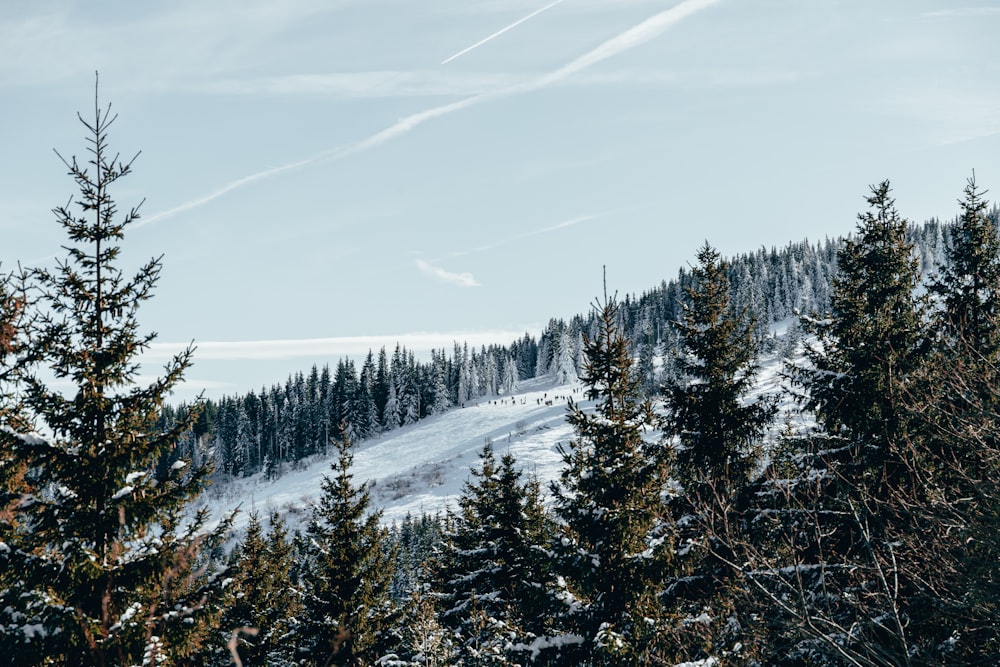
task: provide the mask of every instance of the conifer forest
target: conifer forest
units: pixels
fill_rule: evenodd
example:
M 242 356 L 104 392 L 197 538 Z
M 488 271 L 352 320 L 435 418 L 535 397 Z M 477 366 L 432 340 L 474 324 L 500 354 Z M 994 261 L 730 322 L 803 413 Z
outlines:
M 34 268 L 4 256 L 0 299 L 0 663 L 21 666 L 391 666 L 500 665 L 854 667 L 1000 664 L 1000 213 L 974 175 L 957 174 L 955 219 L 917 224 L 900 216 L 888 180 L 859 193 L 855 232 L 846 238 L 796 242 L 725 258 L 708 242 L 693 251 L 691 264 L 639 295 L 598 294 L 587 311 L 504 345 L 439 349 L 426 361 L 401 345 L 299 372 L 256 392 L 178 404 L 169 397 L 198 355 L 193 347 L 175 356 L 151 382 L 140 377 L 139 357 L 155 338 L 143 328 L 142 305 L 155 297 L 161 257 L 131 267 L 122 257 L 140 203 L 116 201 L 120 183 L 142 164 L 112 144 L 115 115 L 95 97 L 94 109 L 80 116 L 86 141 L 81 159 L 61 156 L 73 198 L 53 211 L 65 240 L 54 268 Z M 467 405 L 517 394 L 520 383 L 539 379 L 580 388 L 566 400 L 565 418 L 574 436 L 559 446 L 559 477 L 543 481 L 497 444 L 486 440 L 457 500 L 444 511 L 385 522 L 368 483 L 351 468 L 356 445 Z M 318 456 L 330 464 L 304 518 L 247 508 L 218 519 L 196 501 L 209 489 L 256 475 L 275 480 Z M 780 390 L 756 392 L 761 353 L 781 352 Z

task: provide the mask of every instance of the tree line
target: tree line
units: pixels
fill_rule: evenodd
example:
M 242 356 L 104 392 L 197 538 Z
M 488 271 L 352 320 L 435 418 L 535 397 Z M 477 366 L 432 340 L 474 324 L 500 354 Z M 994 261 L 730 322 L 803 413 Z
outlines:
M 119 211 L 110 193 L 134 164 L 109 151 L 106 137 L 115 117 L 96 97 L 85 162 L 64 159 L 80 198 L 54 211 L 69 238 L 66 257 L 53 269 L 29 269 L 0 281 L 0 651 L 15 665 L 755 665 L 900 665 L 995 664 L 1000 653 L 998 567 L 1000 260 L 997 219 L 971 178 L 949 235 L 924 227 L 939 243 L 926 265 L 884 182 L 872 187 L 852 237 L 837 245 L 827 299 L 801 316 L 804 358 L 783 371 L 807 424 L 776 423 L 778 395 L 753 395 L 763 320 L 750 291 L 737 289 L 731 267 L 707 242 L 675 294 L 670 319 L 643 321 L 638 302 L 653 310 L 659 295 L 621 301 L 606 294 L 579 323 L 579 349 L 572 365 L 593 410 L 569 401 L 567 417 L 575 436 L 560 449 L 564 469 L 547 488 L 520 469 L 514 457 L 485 445 L 453 511 L 385 528 L 364 484 L 351 475 L 353 425 L 340 419 L 332 465 L 302 530 L 289 531 L 280 515 L 252 516 L 247 531 L 229 546 L 231 516 L 214 526 L 188 508 L 208 482 L 214 461 L 194 454 L 171 458 L 185 438 L 213 432 L 200 404 L 172 408 L 165 400 L 191 362 L 191 349 L 176 355 L 159 379 L 140 385 L 136 359 L 154 337 L 139 332 L 138 309 L 152 295 L 161 263 L 156 257 L 128 275 L 117 265 L 121 242 L 140 211 Z M 659 391 L 648 392 L 635 330 L 656 341 L 674 340 L 670 373 L 655 378 Z M 550 354 L 538 342 L 534 356 L 569 373 L 569 324 Z M 428 366 L 434 383 L 447 387 L 447 359 L 439 352 Z M 322 372 L 301 379 L 303 396 L 324 396 Z M 318 412 L 308 421 L 314 437 L 335 427 Z M 399 348 L 399 378 L 418 367 Z M 341 395 L 358 393 L 345 361 Z M 373 361 L 365 366 L 374 389 L 381 363 Z M 786 293 L 781 306 L 809 307 Z M 388 396 L 374 419 L 393 414 Z M 498 357 L 516 366 L 520 357 L 508 350 Z M 790 284 L 772 271 L 767 285 Z M 335 372 L 325 396 L 338 392 Z
M 511 394 L 519 381 L 545 376 L 557 382 L 575 381 L 583 367 L 583 335 L 593 336 L 599 324 L 593 312 L 565 320 L 552 318 L 538 337 L 527 334 L 507 345 L 483 346 L 478 350 L 456 342 L 451 351 L 432 349 L 429 362 L 416 359 L 414 353 L 399 345 L 390 353 L 384 348 L 370 352 L 358 363 L 348 357 L 338 361 L 333 369 L 326 365 L 291 374 L 283 384 L 205 402 L 199 420 L 160 465 L 164 469 L 178 459 L 214 457 L 217 475 L 240 478 L 262 472 L 272 479 L 305 458 L 326 452 L 345 435 L 354 443 L 379 436 L 452 408 Z M 797 318 L 796 314 L 829 309 L 831 287 L 843 238 L 820 243 L 794 242 L 781 249 L 762 249 L 727 260 L 725 274 L 731 285 L 732 307 L 756 314 L 753 336 L 764 348 L 779 344 L 770 329 L 774 323 Z M 696 280 L 692 269 L 682 267 L 677 277 L 637 296 L 624 296 L 615 315 L 637 362 L 644 394 L 654 397 L 676 372 L 674 362 L 681 352 L 676 322 L 681 315 L 685 291 Z M 921 225 L 908 225 L 907 233 L 925 276 L 942 262 L 951 227 L 933 219 Z M 161 426 L 166 427 L 186 408 L 168 406 L 162 413 Z

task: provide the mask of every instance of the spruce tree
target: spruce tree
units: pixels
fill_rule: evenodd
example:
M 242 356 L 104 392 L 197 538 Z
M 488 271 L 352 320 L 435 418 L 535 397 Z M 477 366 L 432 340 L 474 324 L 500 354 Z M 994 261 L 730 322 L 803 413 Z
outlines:
M 963 199 L 959 201 L 961 212 L 957 222 L 951 229 L 951 241 L 945 250 L 945 262 L 939 273 L 931 282 L 929 292 L 939 300 L 935 316 L 939 334 L 958 352 L 981 357 L 995 364 L 1000 354 L 1000 240 L 996 221 L 989 213 L 985 192 L 977 188 L 974 176 L 967 181 Z
M 846 241 L 838 254 L 839 272 L 834 280 L 829 317 L 805 319 L 804 326 L 818 341 L 806 350 L 808 365 L 789 369 L 793 380 L 804 390 L 804 406 L 815 414 L 827 433 L 848 438 L 854 445 L 855 453 L 875 471 L 885 463 L 890 443 L 898 442 L 906 427 L 903 388 L 919 365 L 923 305 L 915 293 L 920 276 L 912 244 L 906 239 L 907 224 L 896 209 L 888 180 L 870 188 L 869 210 L 859 215 L 857 235 Z
M 27 297 L 23 283 L 23 276 L 12 274 L 0 273 L 0 428 L 5 427 L 16 430 L 23 430 L 26 426 L 23 417 L 17 390 L 17 374 L 31 362 L 26 338 L 27 320 Z
M 741 608 L 743 583 L 733 566 L 732 542 L 742 540 L 742 515 L 746 502 L 745 491 L 755 471 L 763 439 L 777 412 L 774 397 L 762 397 L 750 402 L 746 399 L 756 380 L 758 348 L 754 334 L 755 320 L 747 311 L 736 312 L 731 303 L 727 263 L 720 260 L 718 252 L 706 243 L 698 252 L 698 264 L 692 269 L 692 282 L 684 289 L 688 300 L 683 305 L 683 319 L 676 323 L 682 350 L 675 363 L 679 374 L 668 379 L 664 400 L 666 412 L 662 427 L 677 449 L 677 469 L 684 492 L 673 500 L 674 512 L 682 527 L 679 538 L 686 546 L 683 557 L 678 559 L 678 580 L 673 582 L 664 601 L 689 620 L 681 625 L 681 642 L 686 659 L 746 660 L 754 642 L 747 637 L 752 614 Z
M 296 657 L 292 641 L 301 611 L 300 592 L 291 584 L 290 573 L 294 565 L 293 550 L 283 521 L 277 512 L 271 512 L 269 530 L 266 534 L 257 515 L 252 514 L 244 537 L 229 556 L 227 596 L 219 624 L 220 634 L 229 646 L 218 661 L 219 666 L 233 664 L 230 651 L 236 651 L 244 666 L 265 665 L 280 667 L 293 665 Z
M 567 418 L 576 435 L 567 447 L 559 447 L 566 467 L 552 488 L 557 525 L 555 533 L 556 616 L 557 634 L 546 641 L 535 641 L 534 648 L 551 648 L 552 660 L 561 664 L 626 665 L 652 662 L 668 626 L 657 597 L 673 565 L 674 529 L 663 497 L 668 471 L 667 449 L 646 439 L 645 431 L 654 421 L 650 404 L 640 399 L 641 392 L 629 352 L 629 345 L 618 324 L 618 307 L 613 299 L 597 306 L 598 335 L 584 338 L 586 364 L 580 379 L 586 385 L 585 397 L 596 402 L 595 410 L 586 410 L 571 400 Z
M 479 467 L 471 472 L 475 480 L 465 483 L 459 502 L 459 512 L 449 523 L 450 529 L 446 532 L 439 574 L 443 623 L 453 629 L 460 643 L 458 655 L 470 664 L 511 664 L 514 659 L 511 648 L 516 643 L 529 643 L 542 632 L 541 621 L 545 607 L 546 561 L 542 548 L 548 536 L 548 522 L 540 501 L 538 482 L 524 481 L 511 453 L 503 454 L 498 466 L 491 444 L 487 444 L 480 453 Z
M 768 507 L 766 516 L 781 518 L 775 533 L 786 542 L 785 562 L 773 564 L 771 582 L 757 578 L 760 590 L 768 592 L 772 607 L 786 610 L 788 623 L 778 633 L 801 640 L 797 647 L 833 661 L 847 660 L 853 664 L 909 664 L 918 656 L 919 618 L 929 606 L 923 595 L 927 545 L 915 539 L 927 525 L 922 507 L 929 507 L 935 493 L 914 446 L 916 420 L 909 406 L 925 360 L 923 304 L 917 293 L 919 266 L 906 234 L 908 226 L 895 209 L 888 181 L 872 187 L 868 210 L 859 215 L 857 235 L 845 242 L 838 255 L 839 272 L 834 279 L 830 313 L 804 319 L 805 328 L 817 337 L 806 349 L 807 363 L 789 368 L 790 379 L 802 389 L 803 406 L 817 417 L 817 431 L 795 439 L 798 447 L 784 465 L 790 469 L 800 465 L 799 476 L 793 479 L 784 471 L 761 498 L 781 499 L 778 507 Z
M 0 274 L 0 433 L 6 434 L 29 431 L 29 423 L 22 411 L 17 393 L 16 376 L 26 362 L 25 351 L 24 321 L 26 300 L 16 286 L 14 275 Z M 26 479 L 26 462 L 18 458 L 14 450 L 5 446 L 0 446 L 0 546 L 0 591 L 6 590 L 17 582 L 16 573 L 6 567 L 2 553 L 10 548 L 7 543 L 13 541 L 24 526 L 19 523 L 17 509 L 23 498 L 31 491 Z
M 680 377 L 669 378 L 665 390 L 668 413 L 664 429 L 678 440 L 677 462 L 682 481 L 686 486 L 706 481 L 723 483 L 716 485 L 717 490 L 730 489 L 730 498 L 748 482 L 757 458 L 759 444 L 775 413 L 775 400 L 766 398 L 749 403 L 745 400 L 756 379 L 758 346 L 753 334 L 757 322 L 747 311 L 735 312 L 731 304 L 728 264 L 720 260 L 718 252 L 706 243 L 698 252 L 698 265 L 692 269 L 692 283 L 685 288 L 687 300 L 683 305 L 683 319 L 676 324 L 680 334 L 682 354 L 674 362 Z
M 155 426 L 164 401 L 192 361 L 191 347 L 167 364 L 162 377 L 145 386 L 139 384 L 137 356 L 149 346 L 155 334 L 140 334 L 137 316 L 140 305 L 151 297 L 160 269 L 160 258 L 152 259 L 129 277 L 117 263 L 126 229 L 140 217 L 136 207 L 121 215 L 110 192 L 130 171 L 135 158 L 125 162 L 109 150 L 107 134 L 116 117 L 100 105 L 95 91 L 94 120 L 80 119 L 87 131 L 87 161 L 63 160 L 80 193 L 78 201 L 54 209 L 69 238 L 68 255 L 54 270 L 38 269 L 31 273 L 38 297 L 38 317 L 32 328 L 33 353 L 49 373 L 27 372 L 21 379 L 25 403 L 44 435 L 2 433 L 4 449 L 25 465 L 31 490 L 14 511 L 20 526 L 9 549 L 0 549 L 0 570 L 17 573 L 14 584 L 0 591 L 0 642 L 13 663 L 38 664 L 43 654 L 47 664 L 94 665 L 170 664 L 198 652 L 208 633 L 206 617 L 219 580 L 203 574 L 205 542 L 218 534 L 206 534 L 204 513 L 190 516 L 185 509 L 205 485 L 207 471 L 182 460 L 172 465 L 165 480 L 155 478 L 156 461 L 173 449 L 198 416 L 195 406 L 164 431 Z M 48 382 L 48 376 L 72 388 L 63 391 Z
M 394 626 L 397 614 L 389 597 L 394 555 L 386 550 L 388 532 L 379 526 L 380 512 L 371 511 L 369 491 L 363 486 L 357 488 L 352 482 L 350 443 L 344 438 L 338 444 L 338 460 L 331 465 L 333 476 L 324 476 L 321 487 L 322 495 L 314 507 L 304 535 L 299 541 L 299 582 L 302 592 L 303 614 L 297 636 L 298 654 L 304 664 L 318 666 L 371 664 L 388 653 L 396 640 Z
M 908 394 L 910 410 L 918 428 L 907 442 L 921 481 L 921 513 L 927 517 L 899 542 L 914 549 L 920 582 L 909 616 L 913 634 L 924 654 L 946 653 L 951 661 L 967 664 L 989 664 L 1000 654 L 1000 632 L 993 621 L 1000 610 L 1000 539 L 995 528 L 1000 524 L 1000 442 L 996 427 L 1000 404 L 996 389 L 1000 381 L 1000 244 L 996 219 L 989 214 L 983 194 L 970 177 L 960 203 L 961 213 L 953 228 L 940 273 L 931 280 L 929 290 L 936 302 L 931 320 L 934 327 L 928 337 L 931 348 L 929 360 L 915 387 Z

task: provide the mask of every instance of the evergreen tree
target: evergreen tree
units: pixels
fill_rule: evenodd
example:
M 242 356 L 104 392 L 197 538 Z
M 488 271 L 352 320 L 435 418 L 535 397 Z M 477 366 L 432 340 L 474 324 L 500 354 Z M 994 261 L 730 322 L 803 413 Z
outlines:
M 395 640 L 393 632 L 396 614 L 388 595 L 394 556 L 383 549 L 387 540 L 387 532 L 379 526 L 380 512 L 370 512 L 370 495 L 364 487 L 355 487 L 352 481 L 350 443 L 345 439 L 338 443 L 338 460 L 331 465 L 333 477 L 324 476 L 321 487 L 322 495 L 314 507 L 303 538 L 300 542 L 299 566 L 303 605 L 303 614 L 297 642 L 300 659 L 310 666 L 371 664 L 388 652 Z
M 22 380 L 26 404 L 46 436 L 1 434 L 3 449 L 12 453 L 29 471 L 30 494 L 14 510 L 19 527 L 9 548 L 0 549 L 0 571 L 16 572 L 16 582 L 0 591 L 0 641 L 11 664 L 45 664 L 94 665 L 170 664 L 198 652 L 208 633 L 206 616 L 219 581 L 201 574 L 201 553 L 207 538 L 204 513 L 188 516 L 185 508 L 204 486 L 207 472 L 180 460 L 170 468 L 168 479 L 155 479 L 156 461 L 171 451 L 197 418 L 197 406 L 180 416 L 173 427 L 163 431 L 155 426 L 164 400 L 191 362 L 190 347 L 167 364 L 162 377 L 145 386 L 139 385 L 137 357 L 155 337 L 139 333 L 138 308 L 152 296 L 161 261 L 153 259 L 128 278 L 117 263 L 126 228 L 139 218 L 136 208 L 120 216 L 110 191 L 134 164 L 108 152 L 107 133 L 116 118 L 100 107 L 95 93 L 94 121 L 86 122 L 89 159 L 83 165 L 75 159 L 63 160 L 80 191 L 78 216 L 67 205 L 54 210 L 70 241 L 67 258 L 54 271 L 39 269 L 32 273 L 39 297 L 39 317 L 31 332 L 35 354 L 55 380 L 72 386 L 68 393 L 49 385 L 43 374 L 27 373 Z
M 782 499 L 777 508 L 768 508 L 765 516 L 782 517 L 777 531 L 786 544 L 785 563 L 774 564 L 772 582 L 756 581 L 773 606 L 787 612 L 788 623 L 778 631 L 784 636 L 798 638 L 797 650 L 808 650 L 828 661 L 848 660 L 855 664 L 910 664 L 918 655 L 914 641 L 927 600 L 920 594 L 928 545 L 913 542 L 926 518 L 916 509 L 933 503 L 934 485 L 925 486 L 926 473 L 914 446 L 915 420 L 909 405 L 924 359 L 922 302 L 916 295 L 920 267 L 906 235 L 907 225 L 895 209 L 887 181 L 871 188 L 869 210 L 859 216 L 857 236 L 845 242 L 838 255 L 840 271 L 833 283 L 830 314 L 823 319 L 807 318 L 805 324 L 818 340 L 806 349 L 808 364 L 788 369 L 793 381 L 804 390 L 803 402 L 818 418 L 820 428 L 799 440 L 786 469 L 807 462 L 796 478 L 780 470 L 769 491 L 758 496 Z
M 564 384 L 576 382 L 578 378 L 576 355 L 573 342 L 574 337 L 567 326 L 561 329 L 558 339 L 558 346 L 554 356 L 552 372 L 557 384 Z
M 513 664 L 512 646 L 516 640 L 529 643 L 545 629 L 541 625 L 545 603 L 546 565 L 542 547 L 548 535 L 548 522 L 540 501 L 540 490 L 537 482 L 523 482 L 513 455 L 505 453 L 498 466 L 491 445 L 487 444 L 480 454 L 479 467 L 471 472 L 475 480 L 465 483 L 459 502 L 459 513 L 450 522 L 450 530 L 445 534 L 440 577 L 442 617 L 443 624 L 454 629 L 456 639 L 461 642 L 458 653 L 460 659 L 470 664 Z
M 846 437 L 852 441 L 859 456 L 866 458 L 873 468 L 882 468 L 890 443 L 897 442 L 906 430 L 902 391 L 904 384 L 918 366 L 922 325 L 922 306 L 915 294 L 919 279 L 918 264 L 906 235 L 907 225 L 895 208 L 888 181 L 871 187 L 871 195 L 866 198 L 871 209 L 859 215 L 857 236 L 846 241 L 838 256 L 839 273 L 834 280 L 830 317 L 823 319 L 808 318 L 804 324 L 808 331 L 816 335 L 819 344 L 807 347 L 808 366 L 789 369 L 792 379 L 804 389 L 804 406 L 815 413 L 827 433 Z
M 27 300 L 23 286 L 17 285 L 23 278 L 10 274 L 0 274 L 0 426 L 22 431 L 27 425 L 23 420 L 16 390 L 17 373 L 25 369 L 30 361 L 27 348 L 26 332 L 27 324 L 25 320 Z
M 30 425 L 22 411 L 16 389 L 16 374 L 26 369 L 24 321 L 26 300 L 15 285 L 13 276 L 0 273 L 0 433 L 25 432 L 30 431 Z M 31 490 L 25 478 L 27 471 L 26 462 L 18 458 L 14 450 L 5 446 L 0 446 L 0 545 L 15 541 L 18 532 L 25 530 L 25 526 L 18 522 L 17 508 Z M 7 568 L 2 555 L 0 557 L 0 591 L 6 591 L 17 582 L 16 573 Z
M 516 388 L 519 378 L 517 366 L 512 356 L 508 355 L 504 357 L 502 373 L 501 388 L 501 393 L 508 395 L 513 394 Z
M 990 216 L 982 194 L 971 177 L 960 202 L 961 214 L 951 233 L 951 243 L 944 251 L 945 264 L 928 288 L 937 301 L 932 320 L 936 327 L 929 337 L 932 347 L 927 365 L 907 397 L 911 416 L 917 424 L 905 450 L 909 466 L 918 469 L 916 492 L 905 498 L 909 506 L 917 506 L 926 519 L 908 522 L 906 534 L 891 536 L 918 581 L 906 612 L 915 646 L 924 655 L 944 655 L 957 664 L 989 664 L 1000 654 L 1000 632 L 992 621 L 1000 609 L 1000 539 L 995 528 L 1000 524 L 1000 442 L 996 427 L 1000 404 L 996 389 L 1000 381 L 1000 244 L 996 220 Z
M 693 282 L 684 289 L 688 300 L 683 307 L 684 319 L 676 324 L 680 334 L 681 354 L 676 361 L 679 377 L 668 378 L 665 400 L 664 432 L 674 440 L 683 494 L 674 499 L 675 512 L 683 528 L 679 537 L 686 546 L 678 573 L 684 575 L 672 584 L 666 602 L 689 619 L 682 627 L 683 644 L 687 659 L 746 660 L 754 643 L 746 636 L 752 616 L 740 609 L 743 583 L 734 567 L 730 542 L 740 539 L 740 520 L 745 500 L 743 496 L 755 467 L 763 437 L 777 410 L 773 397 L 746 401 L 756 377 L 757 348 L 754 319 L 745 312 L 733 312 L 726 264 L 707 242 L 698 252 L 698 263 L 692 271 Z
M 940 336 L 953 347 L 961 346 L 955 353 L 973 354 L 995 363 L 1000 355 L 1000 241 L 996 220 L 989 215 L 988 204 L 973 177 L 968 180 L 964 193 L 964 199 L 960 200 L 961 213 L 956 224 L 951 228 L 951 242 L 944 252 L 945 260 L 939 275 L 932 280 L 929 290 L 940 302 L 935 314 Z
M 283 521 L 275 511 L 270 517 L 270 530 L 266 535 L 256 514 L 252 514 L 245 536 L 230 555 L 228 572 L 230 579 L 227 589 L 227 601 L 218 627 L 226 643 L 233 642 L 243 666 L 268 665 L 275 667 L 292 666 L 295 658 L 292 641 L 301 612 L 300 593 L 292 585 L 290 574 L 293 564 L 293 552 Z M 226 650 L 218 661 L 219 666 L 233 664 L 230 651 Z
M 674 530 L 663 497 L 668 468 L 667 450 L 645 440 L 644 429 L 654 421 L 650 405 L 640 401 L 638 383 L 628 351 L 628 343 L 617 325 L 618 309 L 613 299 L 598 307 L 598 336 L 585 339 L 586 365 L 581 379 L 586 386 L 586 398 L 597 401 L 595 412 L 585 411 L 571 400 L 567 418 L 577 435 L 566 448 L 560 448 L 566 466 L 552 489 L 557 520 L 554 568 L 560 584 L 555 591 L 560 607 L 556 620 L 560 634 L 534 646 L 554 646 L 555 660 L 563 664 L 626 665 L 647 663 L 656 653 L 658 640 L 667 630 L 657 595 L 670 571 L 674 548 Z
M 776 406 L 774 399 L 763 399 L 748 404 L 745 400 L 756 379 L 757 346 L 753 334 L 756 321 L 745 312 L 734 312 L 730 300 L 730 284 L 727 277 L 728 265 L 720 260 L 718 252 L 706 243 L 698 252 L 698 264 L 692 271 L 694 282 L 684 290 L 688 300 L 683 307 L 684 319 L 676 324 L 680 333 L 683 354 L 675 361 L 680 378 L 667 379 L 666 403 L 669 412 L 664 429 L 679 440 L 677 461 L 682 480 L 687 485 L 708 480 L 724 482 L 736 492 L 748 481 L 758 454 L 756 449 L 775 414 Z
M 394 430 L 400 426 L 402 415 L 401 411 L 402 409 L 398 396 L 395 382 L 390 382 L 389 384 L 386 402 L 383 417 L 383 430 L 386 432 Z
M 421 587 L 417 587 L 408 595 L 404 609 L 400 629 L 401 636 L 397 653 L 382 663 L 390 667 L 442 667 L 459 664 L 456 660 L 455 642 L 451 631 L 440 623 L 434 597 Z
M 432 352 L 433 361 L 431 370 L 433 374 L 433 387 L 432 391 L 433 401 L 430 408 L 430 414 L 442 414 L 448 410 L 451 406 L 450 394 L 446 382 L 446 371 L 444 350 L 439 354 Z

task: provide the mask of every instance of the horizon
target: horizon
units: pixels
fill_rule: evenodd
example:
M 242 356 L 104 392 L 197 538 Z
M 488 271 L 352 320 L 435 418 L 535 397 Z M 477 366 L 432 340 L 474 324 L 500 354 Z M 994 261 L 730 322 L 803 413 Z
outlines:
M 153 299 L 140 310 L 140 325 L 165 345 L 204 341 L 186 384 L 213 392 L 255 391 L 274 365 L 307 357 L 259 358 L 269 341 L 294 341 L 301 352 L 317 341 L 408 339 L 415 332 L 436 332 L 447 343 L 458 331 L 473 337 L 539 331 L 547 320 L 581 314 L 601 290 L 602 265 L 619 294 L 637 294 L 675 276 L 706 240 L 726 256 L 808 239 L 814 242 L 851 233 L 870 185 L 889 178 L 901 213 L 914 223 L 955 217 L 964 182 L 973 172 L 990 197 L 1000 186 L 1000 92 L 993 83 L 1000 68 L 993 37 L 1000 26 L 1000 8 L 984 4 L 956 8 L 944 0 L 894 0 L 873 5 L 852 0 L 815 6 L 787 0 L 738 3 L 731 0 L 513 0 L 493 2 L 366 0 L 225 3 L 208 7 L 186 0 L 163 7 L 115 1 L 87 11 L 60 0 L 14 3 L 0 36 L 3 137 L 11 159 L 0 165 L 0 225 L 6 240 L 2 266 L 49 264 L 66 241 L 49 211 L 75 191 L 53 149 L 68 157 L 84 153 L 83 131 L 73 114 L 94 108 L 94 71 L 100 71 L 100 102 L 120 115 L 110 134 L 110 147 L 127 157 L 141 150 L 134 172 L 113 195 L 121 211 L 145 199 L 141 218 L 123 242 L 122 269 L 163 253 L 165 265 Z M 245 352 L 239 359 L 215 359 L 220 343 Z

